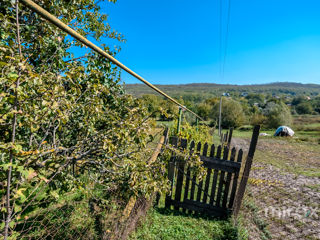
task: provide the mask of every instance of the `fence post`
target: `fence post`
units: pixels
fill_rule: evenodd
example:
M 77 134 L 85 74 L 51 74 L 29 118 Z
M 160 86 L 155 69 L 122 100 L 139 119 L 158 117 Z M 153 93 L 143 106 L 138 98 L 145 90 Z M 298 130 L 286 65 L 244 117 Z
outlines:
M 198 131 L 198 128 L 199 120 L 196 116 L 196 131 Z
M 244 195 L 246 187 L 250 172 L 256 147 L 258 139 L 260 129 L 260 125 L 258 125 L 254 127 L 254 128 L 250 144 L 250 146 L 245 164 L 245 165 L 240 183 L 236 196 L 234 204 L 234 208 L 233 213 L 235 217 L 236 218 L 239 212 L 240 208 Z
M 177 132 L 176 130 L 177 135 L 178 135 L 180 131 L 180 127 L 182 118 L 182 109 L 183 108 L 179 107 L 179 115 L 177 125 Z
M 221 138 L 221 119 L 222 105 L 222 96 L 220 97 L 219 112 L 219 135 Z
M 233 128 L 230 128 L 229 130 L 228 143 L 227 144 L 230 149 L 231 142 L 232 140 Z

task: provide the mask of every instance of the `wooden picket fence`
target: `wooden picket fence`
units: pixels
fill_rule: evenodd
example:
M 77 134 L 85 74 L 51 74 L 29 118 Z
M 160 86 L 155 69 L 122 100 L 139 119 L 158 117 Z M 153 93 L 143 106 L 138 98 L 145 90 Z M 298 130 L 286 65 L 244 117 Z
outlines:
M 201 179 L 196 174 L 191 168 L 187 162 L 173 152 L 168 167 L 168 176 L 171 183 L 171 192 L 166 197 L 165 204 L 168 209 L 172 207 L 176 210 L 180 210 L 191 213 L 199 213 L 217 217 L 227 217 L 235 209 L 236 214 L 240 207 L 250 170 L 254 153 L 256 146 L 259 133 L 259 125 L 254 130 L 252 137 L 249 151 L 245 165 L 243 175 L 240 184 L 238 183 L 243 157 L 243 150 L 234 148 L 230 149 L 229 145 L 221 146 L 210 145 L 210 150 L 207 143 L 203 144 L 199 143 L 196 144 L 193 140 L 189 145 L 186 139 L 180 139 L 176 137 L 171 137 L 169 141 L 172 145 L 182 151 L 188 148 L 191 154 L 194 150 L 200 157 L 206 170 L 205 178 Z
M 233 133 L 233 128 L 231 128 L 227 131 L 225 132 L 227 133 L 221 133 L 220 139 L 221 145 L 227 145 L 230 149 Z

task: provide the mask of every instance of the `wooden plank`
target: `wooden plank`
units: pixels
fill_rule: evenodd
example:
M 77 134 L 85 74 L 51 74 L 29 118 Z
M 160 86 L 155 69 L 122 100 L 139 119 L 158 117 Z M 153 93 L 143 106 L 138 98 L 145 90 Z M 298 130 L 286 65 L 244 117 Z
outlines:
M 230 149 L 232 138 L 233 132 L 233 128 L 230 128 L 229 131 L 228 144 L 227 142 L 229 149 Z
M 201 197 L 203 193 L 202 187 L 203 183 L 203 181 L 202 179 L 199 183 L 198 188 L 197 197 L 197 201 L 201 202 L 199 201 L 201 201 Z M 209 144 L 205 143 L 203 148 L 203 152 L 202 154 L 203 156 L 207 156 L 208 145 Z
M 188 196 L 190 184 L 190 177 L 191 179 L 190 171 L 190 167 L 188 166 L 186 178 L 185 190 L 184 195 L 184 199 L 188 199 L 189 196 Z M 194 141 L 192 141 L 189 148 L 190 149 L 190 153 L 191 155 L 194 150 L 194 148 L 195 144 Z
M 168 163 L 168 178 L 170 182 L 170 190 L 169 194 L 166 195 L 165 203 L 165 207 L 168 208 L 170 208 L 170 205 L 169 200 L 171 199 L 173 190 L 174 182 L 175 163 L 175 155 L 176 154 L 172 153 L 171 157 Z M 169 143 L 175 147 L 177 147 L 178 143 L 178 138 L 176 137 L 170 137 L 169 139 Z
M 216 202 L 216 206 L 220 206 L 221 204 L 220 202 L 221 200 L 223 188 L 225 181 L 225 171 L 221 171 L 220 173 L 219 184 L 218 189 Z M 228 147 L 226 145 L 224 148 L 223 156 L 223 160 L 227 161 L 226 160 L 228 159 L 229 151 Z
M 229 135 L 228 130 L 225 135 L 224 143 L 227 143 L 228 137 L 228 133 Z
M 223 196 L 222 205 L 223 208 L 226 208 L 227 207 L 227 203 L 229 191 L 232 175 L 233 174 L 229 172 L 227 175 L 226 180 Z M 235 161 L 236 150 L 234 147 L 231 152 L 231 154 L 230 161 L 233 162 Z
M 195 185 L 197 178 L 197 177 L 195 173 L 193 173 L 192 182 L 191 190 L 190 199 L 193 200 L 194 198 L 196 183 Z M 201 147 L 201 143 L 200 141 L 197 145 L 197 147 L 196 151 L 200 153 Z
M 239 172 L 241 171 L 239 171 L 235 173 L 233 180 L 232 188 L 230 196 L 229 204 L 228 207 L 231 208 L 233 207 L 234 200 L 237 187 L 238 183 Z M 238 152 L 237 161 L 239 163 L 241 163 L 243 154 L 243 150 L 241 148 Z
M 184 175 L 185 161 L 182 161 L 182 159 L 178 159 L 177 166 L 177 179 L 175 195 L 175 200 L 177 201 L 181 201 L 181 197 L 183 182 Z M 181 143 L 179 147 L 179 148 L 183 150 L 184 149 L 187 147 L 187 140 L 185 139 L 181 139 Z M 179 208 L 175 207 L 175 210 L 179 210 Z
M 163 144 L 165 144 L 165 142 L 168 137 L 168 132 L 169 132 L 168 128 L 166 128 L 163 133 L 156 148 L 151 157 L 147 162 L 148 165 L 150 165 L 156 161 L 159 154 L 160 154 Z
M 211 191 L 210 205 L 213 205 L 214 203 L 216 189 L 218 174 L 219 171 L 216 168 L 214 171 L 212 186 Z M 218 146 L 217 151 L 216 158 L 220 159 L 221 157 L 221 146 L 222 145 Z
M 191 177 L 190 171 L 190 167 L 188 165 L 187 169 L 186 178 L 185 188 L 184 195 L 184 201 L 189 198 L 188 194 L 189 194 L 190 181 Z M 192 141 L 189 148 L 190 150 L 190 154 L 192 154 L 194 150 L 195 144 L 195 143 L 196 142 Z M 186 213 L 186 210 L 185 211 Z
M 254 127 L 249 150 L 244 169 L 240 183 L 235 199 L 234 208 L 234 215 L 236 218 L 239 212 L 242 201 L 245 191 L 250 172 L 256 147 L 258 140 L 260 128 L 260 126 L 258 125 Z
M 207 197 L 210 196 L 209 192 L 209 188 L 211 175 L 212 169 L 210 168 L 207 169 L 207 173 L 205 185 L 203 200 L 203 203 L 206 203 L 207 201 Z M 215 147 L 213 143 L 211 146 L 210 155 L 208 156 L 213 157 L 214 157 Z
M 156 148 L 151 157 L 147 162 L 148 165 L 150 165 L 155 162 L 157 158 L 161 151 L 163 144 L 165 144 L 168 139 L 169 128 L 166 128 L 163 133 Z M 136 198 L 137 197 L 134 196 L 130 197 L 129 201 L 123 213 L 123 216 L 127 216 L 126 217 L 130 215 L 134 206 L 136 202 Z M 154 206 L 158 206 L 159 202 L 161 196 L 159 192 L 156 192 L 155 195 L 155 202 Z
M 236 172 L 241 168 L 241 164 L 237 163 L 238 162 L 233 162 L 222 160 L 218 160 L 218 158 L 211 158 L 203 156 L 200 156 L 200 157 L 203 162 L 203 166 L 207 168 L 210 168 L 228 172 L 232 172 L 232 173 Z
M 174 200 L 170 200 L 170 204 L 179 208 L 179 207 L 189 209 L 189 210 L 201 213 L 206 213 L 204 214 L 210 215 L 215 217 L 219 217 L 226 218 L 231 212 L 230 210 L 219 207 L 214 206 L 191 200 L 190 201 L 189 199 L 184 202 L 179 202 Z

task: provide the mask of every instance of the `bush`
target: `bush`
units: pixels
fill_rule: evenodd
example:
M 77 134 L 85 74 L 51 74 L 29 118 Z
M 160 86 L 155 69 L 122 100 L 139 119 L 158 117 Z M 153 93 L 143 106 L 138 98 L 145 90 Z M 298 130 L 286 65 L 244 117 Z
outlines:
M 203 118 L 204 120 L 208 120 L 210 115 L 211 107 L 209 104 L 205 103 L 202 103 L 198 105 L 197 110 L 197 114 Z
M 224 98 L 222 102 L 222 121 L 221 126 L 224 128 L 228 128 L 233 127 L 235 128 L 241 126 L 245 121 L 245 115 L 243 111 L 243 109 L 240 103 L 234 100 L 230 99 L 226 99 Z M 212 115 L 215 117 L 213 118 L 218 120 L 219 116 L 219 103 L 217 103 L 213 106 Z
M 291 116 L 290 109 L 282 102 L 276 103 L 272 102 L 268 102 L 263 112 L 264 116 L 266 117 L 265 126 L 269 128 L 276 128 L 280 126 L 281 125 L 291 125 L 292 123 L 292 114 Z
M 266 121 L 267 117 L 262 114 L 254 114 L 251 119 L 250 124 L 253 125 L 264 125 Z
M 296 110 L 298 114 L 311 114 L 313 112 L 313 108 L 311 104 L 312 103 L 306 102 L 301 102 L 303 103 L 299 103 L 296 107 Z

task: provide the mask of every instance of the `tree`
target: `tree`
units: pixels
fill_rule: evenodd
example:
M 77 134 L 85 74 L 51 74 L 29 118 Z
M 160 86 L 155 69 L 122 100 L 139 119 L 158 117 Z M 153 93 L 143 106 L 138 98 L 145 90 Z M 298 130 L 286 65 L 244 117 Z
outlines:
M 264 104 L 265 96 L 263 94 L 249 93 L 251 94 L 247 94 L 249 95 L 245 97 L 248 101 L 248 103 L 251 105 L 255 105 L 253 104 L 258 103 L 260 105 Z
M 300 96 L 293 98 L 293 99 L 291 103 L 294 107 L 295 106 L 305 101 L 306 101 L 305 97 L 301 96 Z
M 0 6 L 0 157 L 0 204 L 6 209 L 0 213 L 7 223 L 0 230 L 6 236 L 17 236 L 14 226 L 24 226 L 24 220 L 35 212 L 57 203 L 64 204 L 62 200 L 66 193 L 78 192 L 84 201 L 88 195 L 91 199 L 100 198 L 102 204 L 107 204 L 111 197 L 121 199 L 121 203 L 126 202 L 131 196 L 142 194 L 146 196 L 154 191 L 161 191 L 167 188 L 167 178 L 159 171 L 166 166 L 163 161 L 157 161 L 151 166 L 146 165 L 146 157 L 150 150 L 146 149 L 147 143 L 151 140 L 148 113 L 139 100 L 125 94 L 119 83 L 121 72 L 106 59 L 91 51 L 81 58 L 75 59 L 70 48 L 83 47 L 79 42 L 73 40 L 60 30 L 21 5 L 16 23 L 16 6 L 13 1 L 3 0 Z M 93 37 L 98 40 L 112 39 L 124 42 L 123 36 L 112 29 L 106 21 L 107 15 L 101 14 L 98 1 L 91 0 L 55 1 L 37 1 L 37 3 L 83 35 Z M 75 179 L 70 170 L 75 163 L 83 178 Z M 104 44 L 104 49 L 114 55 L 118 52 L 118 47 L 112 49 Z M 82 216 L 77 224 L 82 225 L 85 231 L 87 218 Z M 34 190 L 42 191 L 38 198 L 33 198 Z M 28 206 L 30 199 L 38 202 Z M 45 237 L 37 235 L 30 238 L 37 239 Z
M 273 102 L 268 102 L 266 106 L 263 110 L 263 114 L 266 118 L 265 125 L 269 128 L 276 128 L 282 125 L 288 125 L 292 124 L 292 116 L 290 112 L 290 109 L 282 102 L 277 103 Z
M 223 98 L 222 103 L 222 128 L 238 127 L 242 125 L 245 121 L 245 117 L 241 104 L 237 101 L 231 99 L 225 98 Z M 218 119 L 219 115 L 219 103 L 215 103 L 212 110 L 212 116 L 216 119 Z
M 309 102 L 302 102 L 298 104 L 295 108 L 298 114 L 311 114 L 313 112 L 313 108 L 311 103 Z
M 312 102 L 315 112 L 319 113 L 320 115 L 320 96 L 319 96 L 315 98 Z
M 159 115 L 160 111 L 160 102 L 162 101 L 161 98 L 160 98 L 155 95 L 151 94 L 144 94 L 146 95 L 142 95 L 141 100 L 142 98 L 143 103 L 147 108 L 149 113 L 150 113 L 152 117 L 157 117 Z
M 203 118 L 204 120 L 208 120 L 210 118 L 210 114 L 211 112 L 212 106 L 209 106 L 211 105 L 204 103 L 202 103 L 197 106 L 197 114 Z

